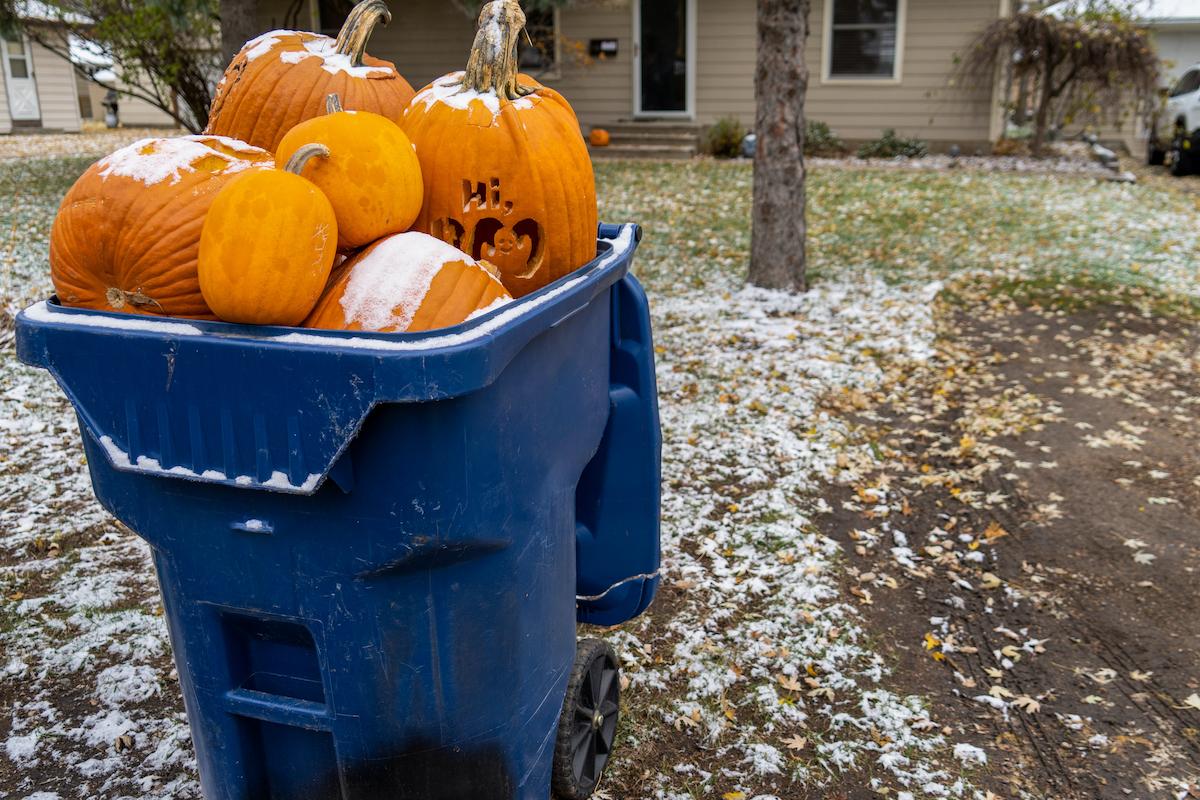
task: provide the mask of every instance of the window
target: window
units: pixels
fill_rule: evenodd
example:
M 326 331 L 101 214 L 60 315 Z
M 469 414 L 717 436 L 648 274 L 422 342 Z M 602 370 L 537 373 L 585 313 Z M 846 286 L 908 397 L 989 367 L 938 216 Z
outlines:
M 548 10 L 530 10 L 526 12 L 526 31 L 529 37 L 522 36 L 519 41 L 518 50 L 519 69 L 536 77 L 544 77 L 558 72 L 560 59 L 559 12 L 556 8 Z
M 825 77 L 836 79 L 896 79 L 899 74 L 898 68 L 903 0 L 827 0 L 826 47 Z
M 16 79 L 22 79 L 30 77 L 23 40 L 20 36 L 10 36 L 5 37 L 7 46 L 9 73 L 10 77 Z
M 1170 96 L 1173 97 L 1193 92 L 1200 88 L 1200 70 L 1191 70 L 1184 74 L 1170 91 Z

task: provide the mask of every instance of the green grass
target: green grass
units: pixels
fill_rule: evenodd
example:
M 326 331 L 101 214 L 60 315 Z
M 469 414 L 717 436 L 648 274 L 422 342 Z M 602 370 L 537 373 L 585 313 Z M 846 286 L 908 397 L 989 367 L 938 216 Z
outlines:
M 1016 290 L 1023 281 L 1073 291 L 1117 290 L 1127 286 L 1172 296 L 1191 293 L 1200 282 L 1200 214 L 1195 196 L 1159 185 L 1122 185 L 1083 177 L 876 169 L 818 169 L 808 174 L 809 275 L 817 282 L 871 272 L 891 281 L 946 279 L 967 271 L 1009 276 L 1009 286 L 997 285 L 997 291 Z M 602 163 L 597 167 L 602 219 L 637 221 L 647 230 L 637 270 L 652 292 L 715 284 L 724 290 L 744 280 L 750 245 L 751 171 L 749 164 L 696 161 L 683 164 Z M 1038 296 L 1032 289 L 1009 292 L 1016 296 Z M 1168 305 L 1184 307 L 1190 302 L 1173 299 Z

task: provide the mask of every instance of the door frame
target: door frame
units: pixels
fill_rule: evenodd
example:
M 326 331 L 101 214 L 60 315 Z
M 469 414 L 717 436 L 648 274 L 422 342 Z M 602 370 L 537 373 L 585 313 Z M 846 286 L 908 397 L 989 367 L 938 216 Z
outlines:
M 5 83 L 5 98 L 8 108 L 10 120 L 19 124 L 40 123 L 42 116 L 40 98 L 34 67 L 32 46 L 28 37 L 22 34 L 21 39 L 24 57 L 28 74 L 27 78 L 14 80 L 28 80 L 33 89 L 37 114 L 33 117 L 18 119 L 13 115 L 12 92 L 14 79 L 11 74 L 10 55 L 10 43 L 6 38 L 0 37 L 0 58 L 3 62 L 2 66 Z
M 633 107 L 632 111 L 634 119 L 675 119 L 692 120 L 696 118 L 697 12 L 697 0 L 686 0 L 686 10 L 687 68 L 685 98 L 686 109 L 682 111 L 643 111 L 642 105 L 641 68 L 642 64 L 641 43 L 641 16 L 642 0 L 632 0 L 633 60 Z

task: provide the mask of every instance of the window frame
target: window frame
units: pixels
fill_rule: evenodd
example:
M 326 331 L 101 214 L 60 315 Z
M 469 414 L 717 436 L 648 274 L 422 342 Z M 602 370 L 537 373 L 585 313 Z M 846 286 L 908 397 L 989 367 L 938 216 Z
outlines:
M 825 0 L 824 5 L 822 23 L 821 84 L 860 85 L 865 86 L 896 85 L 902 83 L 905 45 L 908 0 L 897 0 L 896 45 L 892 76 L 860 76 L 832 74 L 834 0 Z
M 551 81 L 561 79 L 563 74 L 562 65 L 563 54 L 562 49 L 562 29 L 561 20 L 562 8 L 557 6 L 551 9 L 554 43 L 553 66 L 543 72 L 527 73 L 539 81 Z

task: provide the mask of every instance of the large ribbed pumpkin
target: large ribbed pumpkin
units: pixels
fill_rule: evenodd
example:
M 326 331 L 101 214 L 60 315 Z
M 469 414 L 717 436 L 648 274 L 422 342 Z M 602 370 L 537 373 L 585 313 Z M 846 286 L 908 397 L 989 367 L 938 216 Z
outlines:
M 364 55 L 366 43 L 378 21 L 392 18 L 384 0 L 363 0 L 352 9 L 337 39 L 313 33 L 280 30 L 261 35 L 245 45 L 226 70 L 212 104 L 206 132 L 234 137 L 274 152 L 283 136 L 299 122 L 324 114 L 327 94 L 337 93 L 346 109 L 369 111 L 397 122 L 415 92 L 390 62 Z
M 467 70 L 442 77 L 420 92 L 406 111 L 401 124 L 416 147 L 425 182 L 425 202 L 415 227 L 499 267 L 505 284 L 515 297 L 525 295 L 585 264 L 595 256 L 597 216 L 594 176 L 590 157 L 573 110 L 560 94 L 517 72 L 516 49 L 526 18 L 515 0 L 497 0 L 484 6 Z
M 417 232 L 405 232 L 382 239 L 336 269 L 327 289 L 304 325 L 312 328 L 396 332 L 414 332 L 454 326 L 508 301 L 512 298 L 497 278 L 484 266 L 436 238 Z
M 66 194 L 53 224 L 50 251 L 51 277 L 59 298 L 64 304 L 102 310 L 169 316 L 213 318 L 201 294 L 197 273 L 199 241 L 206 214 L 217 193 L 234 177 L 249 169 L 273 167 L 272 154 L 235 140 L 210 136 L 189 136 L 176 138 L 144 139 L 117 151 L 91 166 Z

